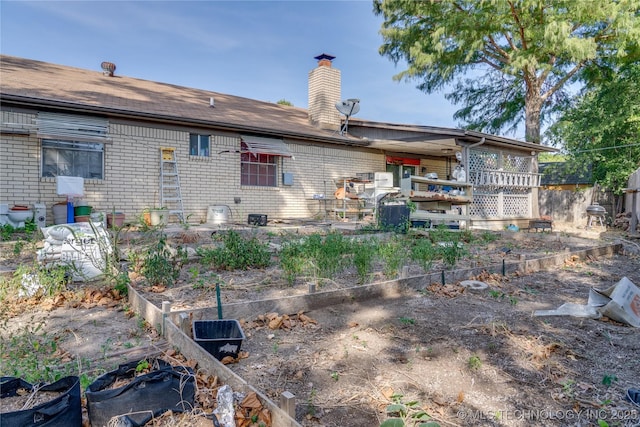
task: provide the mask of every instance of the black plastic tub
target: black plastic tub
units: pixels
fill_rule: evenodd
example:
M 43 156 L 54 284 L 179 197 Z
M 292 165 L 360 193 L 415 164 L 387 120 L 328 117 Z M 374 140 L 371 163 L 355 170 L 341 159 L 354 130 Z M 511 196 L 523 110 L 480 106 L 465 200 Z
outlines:
M 227 356 L 237 358 L 242 342 L 245 338 L 242 328 L 237 320 L 230 319 L 228 320 L 202 320 L 193 322 L 193 340 L 215 357 L 220 360 Z
M 267 215 L 263 214 L 249 214 L 248 217 L 248 224 L 251 225 L 262 226 L 266 226 L 267 224 Z

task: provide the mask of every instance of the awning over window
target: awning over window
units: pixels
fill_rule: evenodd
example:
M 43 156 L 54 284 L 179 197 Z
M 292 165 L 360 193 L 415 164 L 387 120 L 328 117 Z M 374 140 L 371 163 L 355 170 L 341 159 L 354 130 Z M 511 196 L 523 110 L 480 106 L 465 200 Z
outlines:
M 241 140 L 246 146 L 248 151 L 254 154 L 263 154 L 274 155 L 293 158 L 293 155 L 286 144 L 280 139 L 259 137 L 243 135 L 241 135 Z
M 74 115 L 39 112 L 36 120 L 37 134 L 38 138 L 56 139 L 60 139 L 76 141 L 97 142 L 108 142 L 108 128 L 109 124 L 107 118 L 91 117 Z

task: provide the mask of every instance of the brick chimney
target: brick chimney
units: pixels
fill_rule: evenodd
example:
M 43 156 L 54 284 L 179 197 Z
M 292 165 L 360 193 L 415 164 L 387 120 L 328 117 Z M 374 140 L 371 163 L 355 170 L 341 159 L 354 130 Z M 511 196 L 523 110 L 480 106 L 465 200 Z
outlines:
M 325 129 L 330 129 L 339 130 L 341 123 L 341 117 L 335 106 L 336 103 L 341 100 L 341 71 L 332 67 L 332 61 L 335 57 L 324 53 L 314 58 L 318 61 L 318 66 L 309 72 L 308 85 L 308 112 L 310 122 L 315 126 Z

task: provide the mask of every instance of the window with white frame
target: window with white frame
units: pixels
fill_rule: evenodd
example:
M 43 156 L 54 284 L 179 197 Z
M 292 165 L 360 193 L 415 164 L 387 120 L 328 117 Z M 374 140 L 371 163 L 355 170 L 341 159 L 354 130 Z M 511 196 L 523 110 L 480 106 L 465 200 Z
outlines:
M 192 156 L 210 157 L 210 135 L 204 135 L 192 133 L 190 136 L 189 154 Z
M 81 177 L 87 179 L 104 179 L 104 143 L 98 143 L 80 142 L 49 139 L 42 139 L 42 177 L 71 176 Z

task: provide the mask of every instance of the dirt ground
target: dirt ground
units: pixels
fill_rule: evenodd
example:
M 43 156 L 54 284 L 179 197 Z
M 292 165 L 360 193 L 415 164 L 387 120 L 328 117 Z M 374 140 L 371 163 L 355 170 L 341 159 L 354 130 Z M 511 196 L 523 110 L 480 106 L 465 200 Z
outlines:
M 475 278 L 486 282 L 490 288 L 478 291 L 464 290 L 458 283 L 434 284 L 401 298 L 358 301 L 303 313 L 305 322 L 295 313 L 276 313 L 290 316 L 284 327 L 270 329 L 259 312 L 254 318 L 241 319 L 246 337 L 241 347 L 249 356 L 228 367 L 277 403 L 282 392 L 290 390 L 296 397 L 296 418 L 303 426 L 377 426 L 386 418 L 385 409 L 393 402 L 408 405 L 410 416 L 420 408 L 442 426 L 597 426 L 599 421 L 622 426 L 640 425 L 640 409 L 625 399 L 626 389 L 640 387 L 640 330 L 605 318 L 596 320 L 561 316 L 533 317 L 534 310 L 556 308 L 566 302 L 585 304 L 591 287 L 607 288 L 625 277 L 640 285 L 640 261 L 634 243 L 625 243 L 632 251 L 612 258 L 581 260 L 569 259 L 561 269 L 533 274 L 504 276 L 494 271 Z M 165 349 L 167 345 L 143 320 L 126 312 L 126 303 L 70 299 L 45 306 L 15 305 L 5 313 L 3 337 L 37 324 L 57 338 L 58 345 L 84 370 L 111 370 L 116 364 Z M 504 258 L 508 261 L 597 246 L 615 239 L 620 235 L 572 235 L 569 230 L 562 233 L 530 233 L 506 234 L 488 246 L 473 248 L 465 266 L 491 264 Z M 221 275 L 223 303 L 308 292 L 308 285 L 303 278 L 293 287 L 289 287 L 275 269 Z M 185 267 L 180 284 L 163 292 L 145 292 L 150 301 L 172 300 L 174 310 L 214 305 L 215 293 L 205 287 L 193 285 L 193 271 Z M 349 271 L 323 285 L 325 290 L 354 285 L 355 273 Z M 16 262 L 3 254 L 4 267 Z M 209 233 L 200 233 L 201 242 L 208 243 Z M 418 268 L 412 265 L 408 274 L 419 274 Z M 373 280 L 386 280 L 380 272 Z

